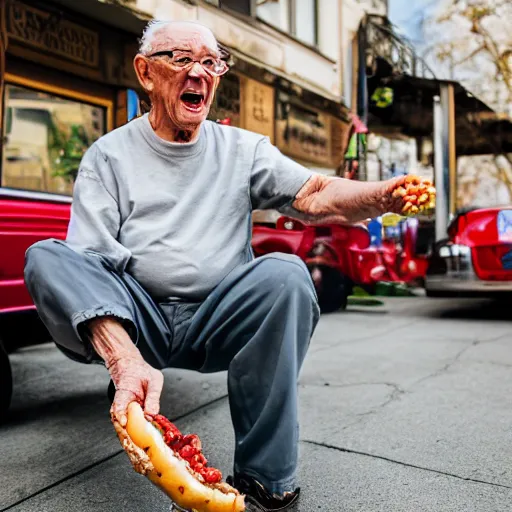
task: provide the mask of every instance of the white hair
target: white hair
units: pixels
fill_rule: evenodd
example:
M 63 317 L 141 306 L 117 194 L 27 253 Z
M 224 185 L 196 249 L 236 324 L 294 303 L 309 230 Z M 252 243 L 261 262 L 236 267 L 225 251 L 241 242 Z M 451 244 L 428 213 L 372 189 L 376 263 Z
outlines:
M 205 28 L 211 31 L 208 27 L 197 22 L 193 21 L 164 20 L 151 20 L 146 26 L 140 39 L 139 51 L 142 55 L 146 55 L 152 52 L 155 36 L 161 31 L 174 24 L 179 25 L 188 24 Z

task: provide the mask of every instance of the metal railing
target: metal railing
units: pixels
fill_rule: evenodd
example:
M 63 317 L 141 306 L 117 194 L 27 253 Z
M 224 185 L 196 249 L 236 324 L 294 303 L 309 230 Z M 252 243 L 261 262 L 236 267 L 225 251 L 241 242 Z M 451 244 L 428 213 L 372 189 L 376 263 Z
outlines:
M 367 15 L 366 19 L 364 23 L 365 49 L 366 63 L 369 70 L 374 69 L 377 58 L 381 58 L 388 63 L 396 74 L 406 74 L 415 77 L 436 79 L 435 74 L 425 61 L 421 57 L 417 55 L 412 45 L 403 37 L 398 35 L 391 22 L 385 17 L 377 15 Z

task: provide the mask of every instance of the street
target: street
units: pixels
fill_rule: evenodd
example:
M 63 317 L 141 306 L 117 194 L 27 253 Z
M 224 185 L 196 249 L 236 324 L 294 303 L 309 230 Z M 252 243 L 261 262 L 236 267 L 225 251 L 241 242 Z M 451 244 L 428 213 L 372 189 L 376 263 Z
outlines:
M 510 511 L 512 502 L 511 435 L 512 344 L 510 312 L 506 305 L 482 300 L 412 298 L 385 298 L 381 306 L 350 306 L 346 312 L 322 316 L 300 378 L 301 417 L 300 472 L 302 496 L 297 510 L 301 512 L 324 511 L 400 512 L 429 511 Z M 60 511 L 103 512 L 168 512 L 170 503 L 160 491 L 132 470 L 109 421 L 107 393 L 108 375 L 102 367 L 81 365 L 68 360 L 51 343 L 22 349 L 11 356 L 15 380 L 12 414 L 7 424 L 0 426 L 0 475 L 0 511 L 27 512 Z M 162 413 L 174 420 L 182 431 L 199 433 L 210 464 L 221 468 L 225 477 L 230 473 L 233 443 L 224 373 L 207 375 L 165 369 L 166 384 L 162 400 Z

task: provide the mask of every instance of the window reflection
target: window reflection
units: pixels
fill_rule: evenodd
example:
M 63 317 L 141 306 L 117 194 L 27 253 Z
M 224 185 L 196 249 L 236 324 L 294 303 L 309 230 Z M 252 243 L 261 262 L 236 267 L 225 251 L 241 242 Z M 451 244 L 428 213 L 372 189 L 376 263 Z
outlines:
M 257 0 L 257 17 L 270 24 L 286 32 L 290 32 L 290 0 Z
M 104 108 L 62 98 L 34 90 L 7 84 L 5 110 L 3 160 L 1 182 L 3 187 L 71 195 L 73 183 L 82 157 L 88 147 L 105 132 L 105 112 Z
M 307 44 L 314 46 L 316 43 L 316 0 L 299 0 L 295 2 L 294 25 L 295 23 L 294 33 L 297 38 Z
M 290 34 L 305 43 L 311 46 L 316 46 L 317 42 L 317 0 L 257 0 L 256 14 L 258 18 L 279 29 Z

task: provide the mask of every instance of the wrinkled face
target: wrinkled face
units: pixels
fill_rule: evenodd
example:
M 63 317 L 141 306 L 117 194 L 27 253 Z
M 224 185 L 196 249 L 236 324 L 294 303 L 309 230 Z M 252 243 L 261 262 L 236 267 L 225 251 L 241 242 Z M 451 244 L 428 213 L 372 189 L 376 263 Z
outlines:
M 146 87 L 156 108 L 163 108 L 173 125 L 178 128 L 188 130 L 193 129 L 206 119 L 220 78 L 212 74 L 206 69 L 211 62 L 219 57 L 218 46 L 214 36 L 207 28 L 190 24 L 178 24 L 166 27 L 156 33 L 148 55 L 163 52 L 172 52 L 172 54 L 145 57 L 147 64 L 147 74 L 149 81 Z

